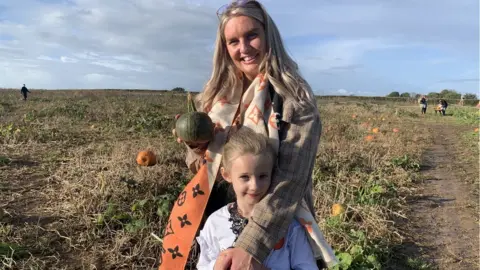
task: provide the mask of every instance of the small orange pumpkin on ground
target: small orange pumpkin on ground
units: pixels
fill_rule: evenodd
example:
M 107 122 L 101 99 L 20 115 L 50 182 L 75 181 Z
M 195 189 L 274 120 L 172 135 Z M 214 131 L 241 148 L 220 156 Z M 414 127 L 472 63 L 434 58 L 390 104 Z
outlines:
M 374 138 L 374 136 L 372 135 L 367 135 L 365 138 L 366 141 L 372 141 Z
M 474 131 L 475 133 L 479 132 L 479 128 L 475 128 Z
M 343 205 L 338 203 L 337 203 L 332 206 L 332 216 L 337 216 L 345 212 L 345 209 Z
M 156 158 L 155 154 L 152 151 L 146 150 L 138 153 L 136 160 L 138 165 L 143 166 L 152 166 L 156 164 Z
M 372 131 L 374 133 L 378 133 L 379 132 L 379 128 L 373 128 Z

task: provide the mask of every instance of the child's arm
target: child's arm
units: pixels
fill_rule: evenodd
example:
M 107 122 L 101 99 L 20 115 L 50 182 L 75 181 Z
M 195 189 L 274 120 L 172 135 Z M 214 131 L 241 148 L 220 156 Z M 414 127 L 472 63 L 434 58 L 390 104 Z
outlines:
M 289 237 L 289 246 L 290 264 L 290 268 L 294 270 L 318 270 L 318 267 L 305 231 L 304 227 L 300 225 L 293 227 L 292 233 Z
M 216 258 L 210 258 L 206 253 L 201 251 L 199 257 L 199 259 L 197 263 L 197 270 L 213 270 L 216 260 Z
M 213 270 L 215 263 L 220 252 L 220 248 L 218 243 L 215 238 L 212 234 L 212 225 L 207 218 L 207 221 L 204 226 L 203 230 L 201 230 L 199 235 L 196 239 L 200 247 L 199 259 L 197 263 L 197 270 Z

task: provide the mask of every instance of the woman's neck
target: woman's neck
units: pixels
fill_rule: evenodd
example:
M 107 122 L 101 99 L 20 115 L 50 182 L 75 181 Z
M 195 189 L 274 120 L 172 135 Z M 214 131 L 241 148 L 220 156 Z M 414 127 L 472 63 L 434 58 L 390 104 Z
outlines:
M 246 75 L 243 75 L 243 91 L 245 92 L 248 88 L 252 82 L 252 80 L 248 79 Z

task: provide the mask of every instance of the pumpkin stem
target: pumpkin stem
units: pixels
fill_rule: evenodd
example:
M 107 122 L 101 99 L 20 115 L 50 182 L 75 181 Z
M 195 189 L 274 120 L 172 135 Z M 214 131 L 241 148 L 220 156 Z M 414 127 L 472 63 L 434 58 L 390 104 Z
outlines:
M 194 101 L 190 92 L 188 92 L 187 97 L 187 104 L 188 112 L 195 112 L 197 111 L 195 105 Z
M 188 92 L 187 97 L 187 108 L 189 113 L 191 112 L 195 112 L 197 111 L 192 96 L 190 92 Z

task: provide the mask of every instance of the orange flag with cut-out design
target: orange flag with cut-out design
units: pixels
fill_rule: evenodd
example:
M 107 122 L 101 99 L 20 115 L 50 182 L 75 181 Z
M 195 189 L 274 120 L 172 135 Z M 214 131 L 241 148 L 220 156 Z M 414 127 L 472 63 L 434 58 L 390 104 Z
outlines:
M 196 233 L 201 222 L 208 200 L 210 193 L 207 169 L 207 165 L 203 164 L 195 176 L 186 186 L 175 202 L 174 206 L 170 215 L 170 219 L 168 222 L 164 232 L 163 245 L 159 270 L 169 270 L 184 269 L 189 255 L 192 244 L 192 239 L 195 239 Z

